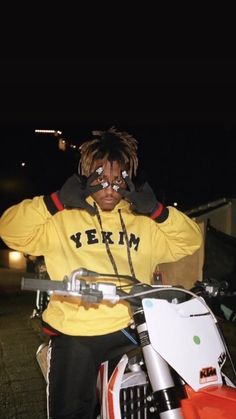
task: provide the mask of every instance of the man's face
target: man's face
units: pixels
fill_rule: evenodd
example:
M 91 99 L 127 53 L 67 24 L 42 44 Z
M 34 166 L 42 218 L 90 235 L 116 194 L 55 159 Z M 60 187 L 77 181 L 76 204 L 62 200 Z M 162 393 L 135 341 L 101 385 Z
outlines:
M 124 179 L 122 178 L 121 171 L 125 169 L 125 167 L 120 165 L 117 161 L 112 161 L 112 162 L 100 160 L 96 160 L 93 169 L 93 171 L 99 167 L 103 167 L 103 171 L 101 175 L 93 182 L 93 186 L 94 185 L 100 184 L 104 182 L 108 182 L 109 186 L 106 188 L 92 194 L 92 196 L 102 210 L 109 211 L 113 209 L 120 201 L 122 197 L 119 193 L 114 190 L 112 186 L 115 185 L 125 189 L 126 185 Z

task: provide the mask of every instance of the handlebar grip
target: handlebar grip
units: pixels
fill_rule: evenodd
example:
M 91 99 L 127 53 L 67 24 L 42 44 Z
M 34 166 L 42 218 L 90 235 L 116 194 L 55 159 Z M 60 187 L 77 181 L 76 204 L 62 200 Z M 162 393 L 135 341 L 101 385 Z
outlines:
M 66 291 L 67 289 L 65 282 L 61 281 L 37 279 L 33 278 L 25 278 L 23 277 L 21 281 L 21 288 L 22 290 L 41 291 L 54 291 L 52 290 L 60 291 L 58 290 Z

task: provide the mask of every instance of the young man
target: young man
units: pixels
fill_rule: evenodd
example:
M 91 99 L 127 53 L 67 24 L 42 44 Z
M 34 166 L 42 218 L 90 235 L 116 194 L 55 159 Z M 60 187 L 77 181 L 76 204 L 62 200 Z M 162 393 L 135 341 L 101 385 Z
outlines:
M 201 246 L 202 237 L 198 225 L 184 214 L 173 207 L 165 207 L 158 202 L 148 182 L 136 191 L 132 178 L 136 175 L 138 165 L 137 150 L 137 142 L 129 133 L 116 131 L 113 127 L 105 131 L 94 131 L 92 139 L 82 144 L 79 168 L 79 175 L 75 174 L 68 179 L 60 190 L 49 196 L 38 196 L 31 199 L 27 199 L 5 211 L 0 221 L 0 235 L 9 247 L 36 256 L 43 255 L 51 279 L 61 279 L 79 267 L 107 274 L 130 275 L 149 284 L 157 264 L 175 261 L 193 253 Z M 96 401 L 96 386 L 97 374 L 100 363 L 106 359 L 112 349 L 129 344 L 130 332 L 129 328 L 130 318 L 129 305 L 125 302 L 112 305 L 104 303 L 87 305 L 77 298 L 53 295 L 43 315 L 44 331 L 51 336 L 50 341 L 47 394 L 48 400 L 48 416 L 52 418 L 83 419 L 93 418 Z

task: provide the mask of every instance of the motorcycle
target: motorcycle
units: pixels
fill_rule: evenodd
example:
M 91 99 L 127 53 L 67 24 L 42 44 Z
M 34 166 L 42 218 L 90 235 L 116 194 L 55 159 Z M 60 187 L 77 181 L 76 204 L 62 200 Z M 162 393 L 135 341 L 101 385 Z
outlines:
M 101 410 L 99 415 L 103 419 L 147 419 L 151 418 L 170 419 L 207 419 L 211 417 L 233 419 L 236 411 L 236 389 L 234 381 L 225 373 L 224 366 L 229 362 L 235 379 L 236 373 L 234 365 L 215 316 L 203 298 L 194 293 L 179 286 L 163 285 L 148 285 L 140 282 L 135 278 L 123 275 L 118 276 L 127 280 L 127 287 L 115 284 L 116 275 L 103 274 L 79 268 L 61 281 L 46 280 L 31 278 L 22 278 L 21 290 L 45 291 L 50 295 L 54 293 L 79 297 L 88 304 L 100 303 L 105 300 L 115 304 L 123 300 L 128 301 L 132 309 L 133 327 L 138 337 L 138 344 L 120 355 L 120 359 L 109 377 L 109 361 L 105 361 L 100 367 L 97 384 Z M 47 344 L 43 343 L 38 349 L 36 356 L 45 378 L 47 380 L 47 364 L 46 360 Z

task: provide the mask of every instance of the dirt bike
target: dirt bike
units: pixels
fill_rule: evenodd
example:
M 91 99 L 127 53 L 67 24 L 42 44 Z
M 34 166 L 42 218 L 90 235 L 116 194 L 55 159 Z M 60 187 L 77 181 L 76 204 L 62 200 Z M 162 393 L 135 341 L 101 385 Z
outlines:
M 22 278 L 22 290 L 39 290 L 58 294 L 78 297 L 91 304 L 107 301 L 113 304 L 126 300 L 132 308 L 133 327 L 138 335 L 138 345 L 122 354 L 111 375 L 108 376 L 109 361 L 104 362 L 100 368 L 97 385 L 101 408 L 100 415 L 101 419 L 144 419 L 149 418 L 172 419 L 207 419 L 236 418 L 236 390 L 234 380 L 225 373 L 224 366 L 229 361 L 235 378 L 236 374 L 234 365 L 215 316 L 202 297 L 181 287 L 164 285 L 147 285 L 131 277 L 123 275 L 118 277 L 128 280 L 129 286 L 120 286 L 115 275 L 102 274 L 80 268 L 61 281 Z M 37 358 L 46 379 L 47 379 L 45 354 L 48 346 L 44 344 L 37 350 Z

